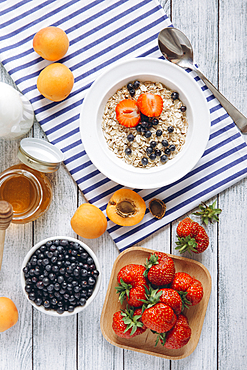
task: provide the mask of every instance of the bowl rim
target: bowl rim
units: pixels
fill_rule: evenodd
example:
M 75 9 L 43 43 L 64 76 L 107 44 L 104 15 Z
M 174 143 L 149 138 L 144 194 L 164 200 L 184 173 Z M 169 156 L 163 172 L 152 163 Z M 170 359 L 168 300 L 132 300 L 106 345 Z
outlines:
M 38 310 L 43 313 L 53 316 L 58 317 L 62 317 L 74 315 L 83 311 L 90 305 L 97 295 L 99 291 L 102 277 L 101 268 L 97 257 L 90 247 L 83 242 L 79 240 L 72 237 L 64 236 L 53 236 L 42 240 L 35 244 L 28 252 L 24 258 L 22 263 L 21 270 L 21 284 L 22 290 L 26 298 L 30 304 Z M 94 260 L 97 269 L 99 273 L 95 287 L 92 296 L 89 297 L 84 306 L 79 306 L 75 308 L 73 312 L 63 311 L 65 313 L 59 314 L 54 310 L 47 310 L 42 306 L 38 306 L 32 301 L 28 298 L 28 294 L 25 290 L 25 279 L 23 269 L 33 254 L 37 249 L 43 245 L 48 241 L 53 240 L 57 240 L 55 239 L 62 240 L 66 240 L 79 243 L 90 255 Z
M 114 63 L 97 78 L 89 89 L 82 105 L 80 116 L 80 128 L 81 138 L 87 153 L 91 161 L 105 176 L 119 184 L 133 188 L 146 189 L 158 188 L 175 182 L 187 174 L 197 163 L 201 157 L 207 145 L 210 132 L 210 114 L 205 97 L 198 84 L 191 75 L 176 65 L 164 60 L 148 57 L 142 58 L 134 58 Z M 145 75 L 149 78 L 156 78 L 156 82 L 160 78 L 165 86 L 169 83 L 176 86 L 178 91 L 182 93 L 191 108 L 191 118 L 192 124 L 189 128 L 190 132 L 189 136 L 199 140 L 194 140 L 193 145 L 185 144 L 193 139 L 191 137 L 187 138 L 183 149 L 172 161 L 172 164 L 167 163 L 163 166 L 153 167 L 149 169 L 136 168 L 127 164 L 108 149 L 102 131 L 100 118 L 105 104 L 109 97 L 122 86 L 124 86 L 124 80 L 141 79 Z M 195 121 L 198 121 L 196 126 Z

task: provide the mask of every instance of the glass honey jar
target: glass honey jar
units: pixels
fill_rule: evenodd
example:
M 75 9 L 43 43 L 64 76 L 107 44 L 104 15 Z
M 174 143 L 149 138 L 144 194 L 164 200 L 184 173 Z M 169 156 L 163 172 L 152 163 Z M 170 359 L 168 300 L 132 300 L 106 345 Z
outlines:
M 52 201 L 52 188 L 49 180 L 45 173 L 55 172 L 64 158 L 62 152 L 51 144 L 41 139 L 26 138 L 21 140 L 18 153 L 18 157 L 22 163 L 14 165 L 3 171 L 0 175 L 0 200 L 6 200 L 13 206 L 13 216 L 12 223 L 23 224 L 35 220 L 47 211 Z

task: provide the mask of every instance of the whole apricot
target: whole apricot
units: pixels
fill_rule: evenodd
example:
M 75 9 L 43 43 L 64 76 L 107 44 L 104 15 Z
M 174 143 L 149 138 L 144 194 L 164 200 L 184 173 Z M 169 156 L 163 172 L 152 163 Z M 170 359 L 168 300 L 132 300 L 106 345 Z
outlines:
M 91 239 L 97 238 L 102 235 L 105 231 L 107 227 L 107 220 L 105 216 L 101 210 L 97 207 L 89 203 L 85 203 L 80 205 L 74 214 L 71 220 L 71 226 L 75 233 L 84 238 Z
M 58 102 L 64 100 L 70 93 L 73 87 L 74 82 L 74 78 L 72 73 L 68 67 L 60 63 L 53 63 L 44 68 L 39 75 L 37 82 L 37 87 L 40 93 L 46 98 L 52 101 Z
M 143 218 L 145 214 L 146 208 L 145 202 L 141 196 L 133 190 L 127 189 L 119 189 L 113 194 L 108 203 L 106 210 L 107 215 L 110 220 L 117 224 L 121 226 L 132 226 L 138 224 Z
M 35 35 L 33 39 L 33 47 L 36 52 L 43 58 L 50 61 L 56 61 L 62 58 L 66 54 L 69 47 L 69 41 L 68 37 L 65 32 L 61 29 L 53 26 L 49 26 L 38 31 Z
M 10 328 L 16 324 L 18 320 L 18 311 L 13 301 L 10 299 L 6 297 L 0 297 L 0 332 L 3 332 Z

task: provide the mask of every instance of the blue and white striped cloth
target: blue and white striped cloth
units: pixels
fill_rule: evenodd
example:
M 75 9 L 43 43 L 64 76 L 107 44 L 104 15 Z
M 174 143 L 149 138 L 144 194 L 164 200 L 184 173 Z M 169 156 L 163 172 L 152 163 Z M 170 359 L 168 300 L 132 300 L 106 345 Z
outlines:
M 1 1 L 0 14 L 0 55 L 2 63 L 19 88 L 32 103 L 36 116 L 49 141 L 63 151 L 65 158 L 64 163 L 89 202 L 93 203 L 104 212 L 110 196 L 122 186 L 111 181 L 98 171 L 90 161 L 82 145 L 79 129 L 79 116 L 84 97 L 94 80 L 112 63 L 118 60 L 145 56 L 161 58 L 157 43 L 157 36 L 160 30 L 172 24 L 156 0 L 48 0 L 8 0 Z M 135 189 L 145 200 L 147 205 L 152 198 L 156 197 L 165 201 L 167 208 L 166 216 L 161 220 L 153 219 L 148 210 L 142 222 L 135 227 L 120 227 L 108 221 L 108 230 L 120 251 L 135 244 L 162 227 L 199 205 L 200 201 L 205 201 L 243 178 L 247 172 L 247 147 L 241 135 L 230 117 L 194 72 L 188 71 L 195 79 L 204 92 L 211 115 L 211 128 L 210 139 L 204 154 L 195 168 L 179 181 L 159 189 L 145 190 Z M 74 90 L 65 101 L 59 103 L 51 102 L 40 95 L 36 87 L 36 80 L 41 70 L 50 63 L 39 57 L 32 48 L 32 39 L 36 32 L 49 25 L 58 26 L 66 32 L 70 40 L 69 53 L 60 61 L 71 69 L 75 78 Z

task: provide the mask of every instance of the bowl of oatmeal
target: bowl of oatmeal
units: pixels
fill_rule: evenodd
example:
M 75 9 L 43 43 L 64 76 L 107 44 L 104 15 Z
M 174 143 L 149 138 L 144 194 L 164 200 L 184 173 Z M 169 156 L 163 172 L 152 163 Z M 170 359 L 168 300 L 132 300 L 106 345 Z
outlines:
M 84 100 L 81 111 L 80 122 L 81 137 L 87 153 L 94 165 L 106 176 L 117 183 L 133 188 L 150 189 L 171 184 L 186 175 L 197 163 L 201 157 L 208 142 L 210 126 L 209 112 L 206 100 L 199 86 L 189 74 L 179 67 L 166 61 L 150 58 L 137 58 L 116 63 L 107 70 L 94 82 Z

